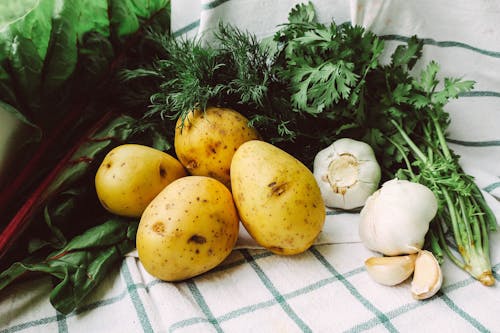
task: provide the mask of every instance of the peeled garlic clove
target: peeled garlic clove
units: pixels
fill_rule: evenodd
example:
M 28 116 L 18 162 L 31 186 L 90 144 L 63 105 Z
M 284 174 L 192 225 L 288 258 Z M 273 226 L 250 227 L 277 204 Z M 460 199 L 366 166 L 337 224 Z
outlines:
M 389 286 L 392 286 L 400 283 L 407 279 L 414 271 L 415 260 L 417 256 L 415 253 L 410 255 L 389 257 L 371 257 L 365 261 L 365 268 L 372 279 L 378 283 Z
M 415 267 L 413 279 L 411 285 L 411 291 L 414 298 L 418 300 L 421 300 L 429 298 L 436 294 L 440 288 L 443 280 L 441 268 L 433 253 L 425 250 L 419 252 L 415 262 Z

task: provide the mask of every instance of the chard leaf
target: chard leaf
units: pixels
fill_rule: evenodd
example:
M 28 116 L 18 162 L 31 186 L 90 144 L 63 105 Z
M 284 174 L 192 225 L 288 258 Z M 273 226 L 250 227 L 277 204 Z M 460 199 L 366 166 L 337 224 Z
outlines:
M 38 202 L 43 208 L 41 212 L 27 217 L 38 223 L 31 223 L 26 235 L 31 241 L 28 247 L 29 255 L 23 260 L 13 263 L 0 274 L 0 290 L 12 283 L 21 275 L 28 271 L 39 272 L 52 275 L 57 282 L 50 296 L 53 306 L 63 313 L 68 313 L 78 307 L 84 299 L 103 278 L 111 266 L 116 265 L 126 253 L 134 248 L 137 220 L 117 217 L 106 211 L 100 206 L 93 186 L 89 186 L 93 181 L 96 170 L 105 154 L 115 146 L 125 142 L 129 142 L 165 148 L 169 146 L 161 135 L 166 130 L 155 124 L 150 124 L 124 115 L 113 118 L 93 133 L 86 136 L 84 141 L 79 143 L 75 152 L 61 161 L 63 168 L 47 189 L 41 195 Z M 15 252 L 22 253 L 27 252 L 19 241 Z
M 24 115 L 7 103 L 0 102 L 0 125 L 5 128 L 0 131 L 0 187 L 2 188 L 17 171 L 19 163 L 22 163 L 22 160 L 16 157 L 20 155 L 22 156 L 40 141 L 42 136 L 42 132 L 40 128 L 28 120 Z M 8 128 L 12 125 L 12 129 Z
M 2 9 L 6 10 L 3 15 L 10 19 L 0 23 L 0 51 L 0 65 L 4 74 L 3 81 L 8 90 L 6 94 L 1 91 L 0 99 L 12 105 L 24 113 L 22 106 L 28 107 L 29 109 L 39 107 L 39 102 L 34 98 L 41 86 L 41 74 L 45 58 L 47 54 L 51 28 L 51 21 L 46 19 L 51 17 L 54 7 L 53 0 L 41 0 L 34 2 L 26 1 L 12 7 L 8 5 Z M 23 4 L 26 8 L 20 8 Z M 5 97 L 15 98 L 13 100 Z M 23 103 L 30 103 L 24 106 Z M 30 115 L 25 113 L 26 117 Z
M 169 0 L 95 0 L 83 1 L 61 0 L 42 0 L 34 1 L 25 0 L 21 1 L 3 1 L 0 5 L 0 100 L 10 104 L 45 131 L 52 127 L 55 119 L 65 113 L 75 99 L 80 99 L 82 94 L 91 94 L 99 86 L 94 83 L 104 80 L 109 68 L 125 42 L 123 38 L 136 32 L 150 18 L 169 4 Z
M 107 14 L 108 10 L 108 5 L 106 0 L 93 0 L 95 1 L 77 2 L 73 2 L 65 1 L 58 3 L 52 15 L 52 28 L 49 36 L 50 40 L 48 44 L 50 52 L 45 60 L 44 66 L 42 74 L 44 95 L 51 97 L 72 75 L 75 71 L 79 60 L 79 54 L 84 50 L 88 54 L 88 46 L 85 38 L 88 33 L 94 33 L 105 37 L 109 37 L 109 22 Z M 110 52 L 105 52 L 108 57 L 104 59 L 103 68 L 107 65 L 111 58 Z M 104 73 L 98 71 L 95 75 L 99 76 Z M 107 49 L 101 49 L 102 52 Z
M 0 290 L 28 271 L 46 273 L 51 275 L 58 281 L 50 295 L 50 301 L 55 308 L 62 313 L 67 314 L 74 310 L 93 289 L 96 285 L 100 283 L 111 268 L 122 259 L 124 255 L 135 247 L 135 238 L 138 222 L 116 217 L 106 221 L 76 237 L 63 249 L 51 253 L 43 261 L 36 257 L 30 257 L 21 262 L 16 262 L 0 274 Z
M 0 103 L 10 105 L 15 111 L 17 117 L 27 126 L 36 130 L 26 134 L 27 138 L 16 138 L 18 153 L 8 157 L 10 163 L 20 166 L 16 173 L 9 174 L 8 189 L 0 194 L 0 210 L 6 211 L 0 222 L 0 227 L 4 227 L 22 204 L 28 194 L 70 148 L 77 139 L 78 133 L 84 132 L 101 117 L 104 109 L 117 102 L 109 96 L 119 96 L 117 85 L 113 84 L 118 69 L 125 64 L 144 60 L 148 51 L 144 45 L 142 31 L 152 27 L 163 32 L 168 32 L 168 0 L 92 0 L 84 1 L 62 0 L 0 1 Z M 92 108 L 87 107 L 94 103 L 105 103 L 106 107 Z M 27 149 L 20 149 L 25 142 L 36 142 Z M 0 142 L 5 147 L 15 146 L 10 142 Z M 126 14 L 128 20 L 122 20 Z M 132 109 L 122 110 L 128 113 Z

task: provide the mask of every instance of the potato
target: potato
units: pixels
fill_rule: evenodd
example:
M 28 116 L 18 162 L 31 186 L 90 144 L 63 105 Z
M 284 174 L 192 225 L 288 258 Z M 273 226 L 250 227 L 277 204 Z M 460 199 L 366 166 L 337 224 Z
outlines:
M 141 218 L 137 233 L 136 244 L 139 258 L 147 271 L 152 275 L 162 280 L 169 281 L 175 281 L 184 280 L 206 272 L 215 267 L 227 257 L 234 247 L 238 237 L 239 227 L 239 221 L 236 209 L 230 191 L 220 182 L 212 178 L 203 176 L 189 176 L 176 180 L 169 185 L 148 205 Z
M 176 154 L 180 161 L 191 175 L 196 175 L 212 177 L 220 181 L 229 187 L 230 185 L 230 166 L 233 154 L 240 145 L 245 142 L 259 137 L 257 131 L 248 125 L 248 120 L 235 110 L 224 108 L 208 107 L 204 112 L 197 110 L 190 112 L 185 119 L 179 118 L 177 122 L 174 143 Z
M 234 154 L 231 166 L 231 183 L 233 196 L 241 221 L 249 233 L 258 244 L 277 254 L 290 255 L 301 253 L 310 247 L 321 231 L 324 224 L 326 212 L 320 190 L 311 171 L 298 160 L 284 151 L 266 142 L 253 140 L 242 144 Z
M 139 217 L 150 202 L 163 188 L 174 180 L 188 175 L 179 160 L 166 153 L 148 146 L 133 144 L 124 144 L 113 149 L 106 155 L 98 169 L 95 178 L 95 184 L 97 195 L 103 207 L 114 214 L 131 217 Z

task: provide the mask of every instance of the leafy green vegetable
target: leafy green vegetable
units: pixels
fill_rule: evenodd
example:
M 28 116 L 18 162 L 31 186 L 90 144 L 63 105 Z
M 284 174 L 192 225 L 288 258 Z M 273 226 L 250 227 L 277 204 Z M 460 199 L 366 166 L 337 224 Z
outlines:
M 135 248 L 135 236 L 139 222 L 126 220 L 116 217 L 107 221 L 103 222 L 72 239 L 63 249 L 52 252 L 44 259 L 36 255 L 15 263 L 9 268 L 0 274 L 0 289 L 2 289 L 19 277 L 27 272 L 38 272 L 50 274 L 58 281 L 50 296 L 50 301 L 59 312 L 67 314 L 76 308 L 84 299 L 103 279 L 113 266 L 120 262 L 125 254 Z
M 146 105 L 137 104 L 133 107 L 125 107 L 115 96 L 125 95 L 132 96 L 132 91 L 126 91 L 116 82 L 116 73 L 124 66 L 130 66 L 152 61 L 154 56 L 143 37 L 145 30 L 169 33 L 169 0 L 93 0 L 81 2 L 66 0 L 39 0 L 35 1 L 5 1 L 0 3 L 0 112 L 8 112 L 25 124 L 31 130 L 25 142 L 18 142 L 18 151 L 28 143 L 39 142 L 35 149 L 24 150 L 22 156 L 34 156 L 27 162 L 20 157 L 17 162 L 19 166 L 25 165 L 0 194 L 0 208 L 2 212 L 0 242 L 0 270 L 0 289 L 5 288 L 24 272 L 31 271 L 52 274 L 58 283 L 51 295 L 51 301 L 58 310 L 67 313 L 78 306 L 82 300 L 102 279 L 110 267 L 122 259 L 123 255 L 134 247 L 135 229 L 138 221 L 126 220 L 113 216 L 100 206 L 93 185 L 96 170 L 104 155 L 116 145 L 127 142 L 149 145 L 165 151 L 171 149 L 170 138 L 165 135 L 170 130 L 162 122 L 154 123 L 140 118 Z
M 76 308 L 87 294 L 99 283 L 111 266 L 119 262 L 125 253 L 133 249 L 135 245 L 135 233 L 138 221 L 119 218 L 107 212 L 100 206 L 93 186 L 93 182 L 96 171 L 105 154 L 114 147 L 125 142 L 145 144 L 165 151 L 170 149 L 170 145 L 162 133 L 165 129 L 158 125 L 138 120 L 129 116 L 118 116 L 110 113 L 101 122 L 96 124 L 95 132 L 88 134 L 69 153 L 54 170 L 53 177 L 49 177 L 47 182 L 33 193 L 34 197 L 27 200 L 27 209 L 21 208 L 12 221 L 31 226 L 23 239 L 19 239 L 20 234 L 15 234 L 6 239 L 2 237 L 1 242 L 8 241 L 13 246 L 16 241 L 21 240 L 11 251 L 28 257 L 12 265 L 0 274 L 0 289 L 4 288 L 26 271 L 49 273 L 60 280 L 51 295 L 51 302 L 60 312 L 67 313 Z
M 136 58 L 145 59 L 139 37 L 146 28 L 169 32 L 169 0 L 137 1 L 106 0 L 72 1 L 39 0 L 35 1 L 5 1 L 1 3 L 0 30 L 0 102 L 10 106 L 10 113 L 17 113 L 17 118 L 26 125 L 36 127 L 39 131 L 36 136 L 20 137 L 30 143 L 35 139 L 41 140 L 37 148 L 15 157 L 18 165 L 25 166 L 0 195 L 0 210 L 4 211 L 11 207 L 15 210 L 19 208 L 16 204 L 26 191 L 42 178 L 40 171 L 45 166 L 50 168 L 68 148 L 61 143 L 77 140 L 75 133 L 83 132 L 103 114 L 100 108 L 86 108 L 90 101 L 107 100 L 115 88 L 111 84 L 118 68 Z M 8 222 L 1 220 L 0 227 Z M 33 156 L 28 161 L 26 156 Z
M 123 46 L 119 39 L 137 31 L 141 27 L 141 22 L 148 19 L 167 6 L 167 0 L 141 1 L 94 0 L 81 2 L 69 1 L 39 0 L 40 1 L 2 2 L 2 12 L 5 16 L 0 23 L 2 27 L 0 38 L 0 99 L 16 108 L 33 122 L 44 128 L 49 128 L 53 119 L 67 111 L 61 107 L 67 104 L 69 98 L 77 98 L 79 94 L 90 92 L 92 85 L 98 83 L 106 73 L 117 52 Z

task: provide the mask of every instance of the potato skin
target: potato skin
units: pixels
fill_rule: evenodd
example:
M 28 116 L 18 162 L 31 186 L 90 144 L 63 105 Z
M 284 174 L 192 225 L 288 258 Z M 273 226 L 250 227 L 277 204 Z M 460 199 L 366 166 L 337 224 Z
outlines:
M 250 141 L 241 145 L 234 155 L 231 167 L 231 177 L 233 197 L 243 224 L 249 233 L 258 244 L 277 254 L 286 255 L 298 254 L 308 249 L 321 231 L 325 220 L 326 211 L 320 190 L 311 171 L 299 161 L 284 151 L 268 143 L 261 141 Z
M 139 217 L 150 202 L 163 188 L 174 180 L 188 175 L 179 160 L 164 152 L 147 146 L 135 144 L 125 144 L 112 149 L 104 158 L 96 173 L 95 180 L 96 191 L 99 199 L 104 208 L 115 214 L 130 217 Z
M 239 227 L 239 221 L 236 209 L 230 191 L 220 182 L 212 178 L 203 176 L 187 176 L 171 183 L 152 201 L 143 214 L 138 227 L 136 242 L 139 257 L 146 270 L 152 275 L 164 281 L 178 281 L 190 278 L 208 271 L 223 261 L 230 253 L 234 247 L 238 237 Z
M 196 175 L 212 177 L 222 182 L 229 188 L 230 184 L 230 165 L 234 153 L 241 144 L 247 141 L 259 138 L 258 132 L 253 128 L 248 125 L 248 119 L 233 109 L 212 107 L 208 107 L 205 111 L 195 110 L 189 113 L 185 119 L 179 118 L 177 122 L 174 141 L 174 145 L 176 153 L 180 161 L 191 175 Z

